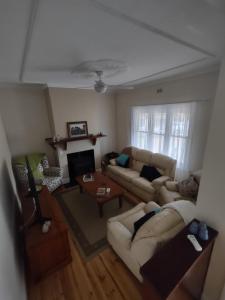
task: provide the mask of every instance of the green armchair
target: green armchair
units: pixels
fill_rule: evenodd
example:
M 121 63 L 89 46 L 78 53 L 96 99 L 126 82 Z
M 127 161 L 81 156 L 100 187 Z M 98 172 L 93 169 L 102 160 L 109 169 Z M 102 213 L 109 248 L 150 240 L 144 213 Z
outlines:
M 50 167 L 46 154 L 42 153 L 35 153 L 27 155 L 31 168 L 35 181 L 37 185 L 46 185 L 49 191 L 52 192 L 62 185 L 63 172 L 62 168 L 58 167 Z M 27 170 L 25 160 L 25 156 L 20 156 L 13 159 L 13 167 L 18 184 L 21 189 L 25 191 L 28 190 L 28 183 Z

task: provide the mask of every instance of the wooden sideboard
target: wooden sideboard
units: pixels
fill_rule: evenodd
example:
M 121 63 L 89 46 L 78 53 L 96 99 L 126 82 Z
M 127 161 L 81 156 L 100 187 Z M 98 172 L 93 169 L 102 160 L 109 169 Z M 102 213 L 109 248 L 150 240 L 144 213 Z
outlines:
M 37 281 L 51 273 L 59 269 L 72 261 L 68 237 L 68 228 L 64 221 L 64 218 L 56 200 L 53 195 L 51 195 L 46 187 L 44 187 L 39 196 L 41 209 L 43 215 L 52 219 L 52 223 L 49 232 L 45 233 L 42 233 L 41 226 L 38 224 L 26 228 L 24 232 L 26 263 L 29 276 L 33 281 Z M 22 196 L 22 206 L 24 222 L 28 221 L 34 209 L 32 199 Z
M 216 236 L 218 234 L 216 230 L 209 228 L 209 241 L 199 241 L 203 249 L 202 252 L 197 252 L 187 238 L 187 234 L 190 234 L 187 225 L 177 236 L 170 241 L 150 259 L 147 263 L 142 266 L 141 271 L 144 280 L 143 289 L 143 299 L 154 300 L 194 300 L 201 299 L 202 290 L 207 272 L 210 258 Z

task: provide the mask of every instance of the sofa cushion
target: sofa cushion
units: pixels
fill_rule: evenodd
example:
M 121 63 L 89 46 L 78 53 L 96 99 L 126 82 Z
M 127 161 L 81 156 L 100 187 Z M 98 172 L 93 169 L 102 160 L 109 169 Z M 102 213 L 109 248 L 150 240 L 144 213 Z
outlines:
M 132 150 L 132 169 L 137 170 L 135 171 L 141 172 L 143 165 L 149 165 L 151 161 L 153 153 L 150 151 L 145 150 L 141 149 L 140 149 L 133 147 Z
M 118 165 L 122 167 L 127 167 L 129 163 L 129 156 L 126 154 L 123 153 L 121 154 L 116 158 L 116 162 L 117 164 Z
M 155 191 L 155 189 L 153 187 L 151 181 L 150 183 L 147 179 L 140 177 L 136 177 L 138 178 L 133 178 L 132 181 L 133 185 L 137 186 L 138 188 L 142 189 L 147 192 L 152 193 L 156 192 Z
M 153 153 L 151 151 L 140 149 L 133 147 L 132 150 L 132 158 L 135 160 L 142 162 L 146 164 L 150 164 L 151 162 Z
M 165 203 L 170 203 L 170 202 L 178 200 L 182 198 L 179 192 L 173 191 L 168 190 L 165 186 L 162 186 L 160 189 L 160 205 L 167 204 Z
M 143 209 L 141 209 L 139 210 L 134 213 L 127 216 L 121 220 L 121 222 L 132 234 L 134 231 L 134 223 L 141 218 L 146 215 L 146 214 Z
M 156 153 L 155 152 L 152 156 L 152 158 L 151 165 L 152 165 L 158 168 L 163 170 L 164 172 L 163 176 L 164 175 L 168 175 L 166 176 L 174 177 L 175 173 L 176 160 L 172 159 L 172 158 L 162 154 Z
M 145 163 L 137 160 L 132 160 L 132 169 L 140 173 Z
M 151 166 L 144 165 L 141 171 L 140 176 L 141 177 L 142 177 L 152 182 L 154 180 L 160 177 L 161 177 L 161 175 L 155 167 Z
M 131 241 L 133 240 L 136 234 L 140 227 L 144 225 L 145 221 L 146 222 L 157 213 L 155 212 L 157 211 L 153 210 L 152 211 L 147 213 L 142 217 L 135 222 L 134 223 L 134 231 L 132 236 Z
M 109 165 L 108 167 L 110 171 L 114 174 L 119 176 L 124 179 L 130 182 L 133 178 L 139 177 L 139 173 L 136 171 L 132 170 L 128 168 L 124 168 L 119 166 L 113 166 Z
M 139 240 L 144 238 L 155 237 L 160 237 L 160 236 L 168 231 L 168 229 L 172 228 L 179 224 L 181 222 L 185 225 L 182 218 L 178 212 L 173 209 L 169 208 L 164 208 L 160 213 L 156 214 L 143 225 L 138 231 L 133 241 L 133 242 L 137 242 Z
M 165 184 L 166 187 L 169 191 L 178 192 L 178 184 L 177 186 L 178 182 L 176 181 L 166 181 Z

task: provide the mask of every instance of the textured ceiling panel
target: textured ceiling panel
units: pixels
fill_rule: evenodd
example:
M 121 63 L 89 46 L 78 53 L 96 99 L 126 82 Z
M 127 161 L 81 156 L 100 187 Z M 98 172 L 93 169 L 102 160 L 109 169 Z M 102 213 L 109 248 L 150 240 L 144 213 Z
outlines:
M 117 84 L 138 79 L 158 72 L 205 58 L 205 54 L 165 37 L 150 31 L 135 24 L 108 14 L 89 2 L 84 0 L 76 1 L 66 1 L 54 0 L 46 0 L 41 3 L 38 16 L 31 43 L 31 50 L 28 57 L 27 67 L 24 79 L 36 82 L 44 81 L 52 84 L 66 81 L 74 86 L 89 85 L 91 81 L 78 79 L 71 75 L 73 68 L 80 63 L 87 60 L 110 59 L 116 59 L 125 62 L 128 67 L 127 71 L 112 78 L 107 79 L 109 84 Z
M 4 0 L 0 2 L 0 38 L 1 42 L 0 53 L 0 81 L 18 81 L 22 59 L 25 39 L 27 28 L 30 10 L 31 1 L 27 0 Z
M 20 81 L 34 83 L 46 83 L 52 86 L 68 86 L 73 87 L 88 86 L 93 83 L 94 78 L 90 76 L 79 76 L 71 73 L 75 67 L 83 62 L 108 59 L 120 61 L 127 66 L 123 71 L 112 76 L 106 76 L 105 80 L 107 84 L 139 83 L 157 79 L 167 76 L 211 67 L 219 63 L 225 44 L 225 23 L 224 0 L 112 0 L 1 0 L 0 5 L 0 82 Z

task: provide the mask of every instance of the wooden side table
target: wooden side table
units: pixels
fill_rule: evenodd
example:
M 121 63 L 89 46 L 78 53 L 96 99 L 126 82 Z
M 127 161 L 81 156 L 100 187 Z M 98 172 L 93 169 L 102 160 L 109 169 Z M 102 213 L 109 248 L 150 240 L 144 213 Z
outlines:
M 101 167 L 103 174 L 106 170 L 107 166 L 108 165 L 110 160 L 114 158 L 117 158 L 119 155 L 120 154 L 116 152 L 112 152 L 107 154 L 102 158 L 101 163 Z
M 141 271 L 144 280 L 143 289 L 143 299 L 154 300 L 196 300 L 201 298 L 202 291 L 209 264 L 211 254 L 216 236 L 217 236 L 218 232 L 208 226 L 209 234 L 209 241 L 204 241 L 198 240 L 203 249 L 202 252 L 197 252 L 187 238 L 187 234 L 190 234 L 188 229 L 189 225 L 188 225 L 174 238 L 169 242 L 150 259 L 147 263 L 142 266 Z
M 46 187 L 44 187 L 39 196 L 40 204 L 43 215 L 52 218 L 52 223 L 48 233 L 42 233 L 41 226 L 38 224 L 26 229 L 24 236 L 25 243 L 26 261 L 29 276 L 33 281 L 37 281 L 51 273 L 63 267 L 72 261 L 68 237 L 68 228 L 65 222 L 61 211 L 55 198 L 51 195 Z M 22 197 L 22 204 L 24 220 L 28 220 L 32 213 L 33 207 L 32 199 L 28 198 Z

